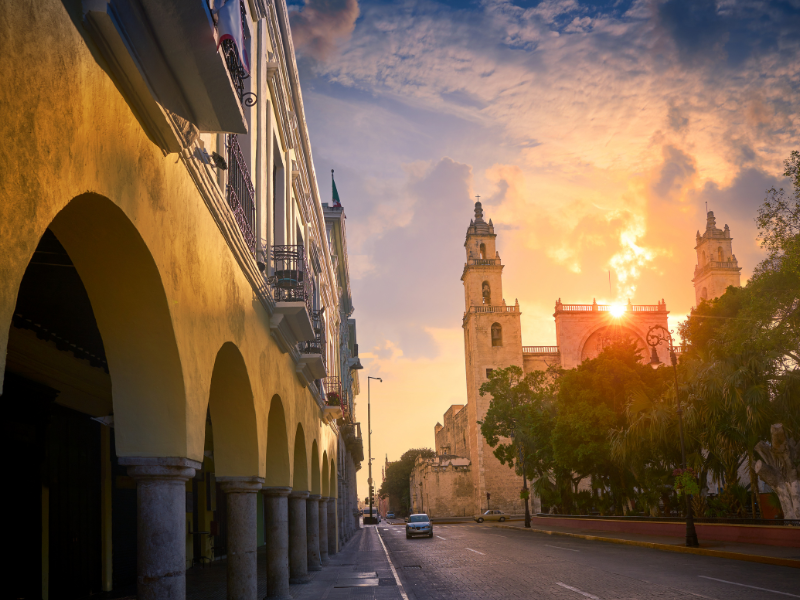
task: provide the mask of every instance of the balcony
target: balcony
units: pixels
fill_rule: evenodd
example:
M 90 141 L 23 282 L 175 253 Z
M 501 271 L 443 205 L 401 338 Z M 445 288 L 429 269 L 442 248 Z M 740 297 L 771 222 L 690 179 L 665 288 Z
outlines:
M 300 361 L 304 369 L 307 369 L 311 379 L 322 379 L 327 375 L 326 354 L 326 336 L 324 324 L 322 317 L 322 310 L 312 312 L 312 320 L 315 336 L 313 340 L 301 342 L 299 346 L 301 356 Z
M 333 420 L 342 418 L 344 411 L 344 405 L 346 401 L 343 396 L 341 381 L 339 377 L 335 376 L 324 378 L 323 382 L 326 394 L 326 406 L 324 409 L 324 419 L 327 423 Z
M 192 143 L 197 131 L 223 133 L 247 133 L 247 123 L 223 53 L 217 50 L 218 35 L 212 15 L 205 0 L 82 0 L 84 24 L 107 63 L 109 72 L 125 97 L 148 136 L 166 153 L 178 152 Z
M 273 328 L 283 328 L 285 324 L 293 335 L 296 342 L 314 341 L 316 336 L 311 317 L 312 311 L 309 306 L 310 296 L 308 292 L 308 284 L 306 275 L 305 252 L 303 245 L 283 245 L 272 247 L 272 268 L 267 280 L 275 305 L 271 326 Z
M 226 141 L 228 152 L 228 162 L 226 194 L 228 204 L 243 236 L 245 243 L 253 256 L 256 257 L 256 218 L 255 193 L 250 174 L 239 145 L 238 136 L 234 135 L 228 135 Z

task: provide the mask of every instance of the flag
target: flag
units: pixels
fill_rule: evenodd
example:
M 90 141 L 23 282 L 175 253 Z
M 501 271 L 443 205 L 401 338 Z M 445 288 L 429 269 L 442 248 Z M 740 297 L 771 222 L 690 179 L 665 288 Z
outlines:
M 333 175 L 333 169 L 332 171 L 332 198 L 334 207 L 341 207 L 341 204 L 338 192 Z
M 219 34 L 217 49 L 224 39 L 231 39 L 236 46 L 239 53 L 240 61 L 246 72 L 250 73 L 249 57 L 245 43 L 242 19 L 241 4 L 241 0 L 227 0 L 216 12 L 218 18 L 217 23 Z

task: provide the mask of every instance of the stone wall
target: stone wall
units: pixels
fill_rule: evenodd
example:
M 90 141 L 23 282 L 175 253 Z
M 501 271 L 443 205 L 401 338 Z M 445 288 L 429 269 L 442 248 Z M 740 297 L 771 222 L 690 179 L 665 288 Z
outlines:
M 474 515 L 472 474 L 469 460 L 461 457 L 447 456 L 438 456 L 432 459 L 418 458 L 409 480 L 413 512 L 424 512 L 433 518 L 469 516 Z
M 445 454 L 468 458 L 470 457 L 470 451 L 467 437 L 468 433 L 468 421 L 467 417 L 468 411 L 464 410 L 464 405 L 452 405 L 443 416 L 444 426 L 437 425 L 435 436 L 435 449 L 438 454 Z

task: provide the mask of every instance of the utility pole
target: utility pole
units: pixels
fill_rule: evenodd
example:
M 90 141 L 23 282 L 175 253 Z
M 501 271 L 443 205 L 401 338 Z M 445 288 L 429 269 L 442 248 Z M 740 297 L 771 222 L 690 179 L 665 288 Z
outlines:
M 373 515 L 373 490 L 372 467 L 371 442 L 371 397 L 370 384 L 373 379 L 382 382 L 382 378 L 368 376 L 368 453 L 369 457 L 368 464 L 368 476 L 369 498 L 369 517 L 364 519 L 364 524 L 377 524 L 377 519 Z M 366 522 L 368 518 L 370 522 Z

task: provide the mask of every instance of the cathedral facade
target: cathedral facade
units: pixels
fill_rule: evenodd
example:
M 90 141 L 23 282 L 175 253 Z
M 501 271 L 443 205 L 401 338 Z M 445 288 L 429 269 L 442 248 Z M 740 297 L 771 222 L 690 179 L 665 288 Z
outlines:
M 512 515 L 524 512 L 524 502 L 519 498 L 523 480 L 509 467 L 500 463 L 480 432 L 480 424 L 488 410 L 492 397 L 479 395 L 480 386 L 488 380 L 493 370 L 518 365 L 527 373 L 557 365 L 568 370 L 598 356 L 606 346 L 621 338 L 634 340 L 643 351 L 643 360 L 649 360 L 650 352 L 645 340 L 649 328 L 656 325 L 668 327 L 668 311 L 664 299 L 650 305 L 621 304 L 617 305 L 564 303 L 558 298 L 553 313 L 557 346 L 525 346 L 522 341 L 520 303 L 507 304 L 503 294 L 502 275 L 504 267 L 496 246 L 497 237 L 492 221 L 485 222 L 481 203 L 477 202 L 465 239 L 465 263 L 461 278 L 464 285 L 465 307 L 462 323 L 464 333 L 467 404 L 451 406 L 444 415 L 443 422 L 435 425 L 435 459 L 419 459 L 409 481 L 413 511 L 424 511 L 435 517 L 460 516 L 497 508 Z M 706 233 L 697 235 L 697 263 L 694 281 L 698 302 L 721 295 L 729 285 L 739 286 L 739 268 L 732 251 L 729 227 L 717 230 L 713 212 L 708 212 Z M 669 363 L 669 351 L 660 345 L 657 349 L 661 362 Z M 540 499 L 533 497 L 533 512 L 541 511 Z

